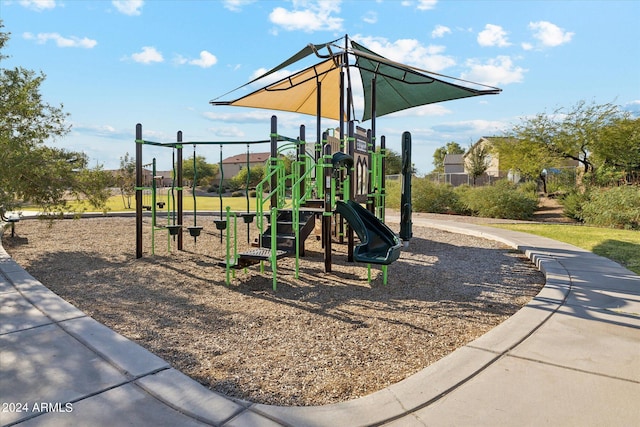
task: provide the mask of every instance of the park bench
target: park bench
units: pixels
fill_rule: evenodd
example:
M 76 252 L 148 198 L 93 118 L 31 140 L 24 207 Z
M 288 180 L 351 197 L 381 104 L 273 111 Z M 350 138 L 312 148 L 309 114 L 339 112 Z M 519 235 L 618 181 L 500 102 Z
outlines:
M 11 237 L 15 237 L 15 222 L 19 222 L 20 218 L 19 215 L 13 213 L 8 215 L 6 213 L 4 206 L 0 206 L 0 221 L 4 224 L 9 224 L 11 227 Z

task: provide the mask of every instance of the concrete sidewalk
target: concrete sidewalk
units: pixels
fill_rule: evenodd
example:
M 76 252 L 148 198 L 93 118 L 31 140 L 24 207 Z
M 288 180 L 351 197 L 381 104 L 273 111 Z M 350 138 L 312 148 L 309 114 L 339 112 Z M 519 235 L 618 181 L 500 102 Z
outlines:
M 238 426 L 445 426 L 549 425 L 558 426 L 640 426 L 640 277 L 614 262 L 575 247 L 549 239 L 521 233 L 446 220 L 414 218 L 414 224 L 498 240 L 524 252 L 546 275 L 546 287 L 526 306 L 493 330 L 411 377 L 369 396 L 338 404 L 315 407 L 277 407 L 234 400 L 211 391 L 177 371 L 161 359 L 94 320 L 54 294 L 18 266 L 0 246 L 0 424 L 4 426 L 189 426 L 193 425 Z

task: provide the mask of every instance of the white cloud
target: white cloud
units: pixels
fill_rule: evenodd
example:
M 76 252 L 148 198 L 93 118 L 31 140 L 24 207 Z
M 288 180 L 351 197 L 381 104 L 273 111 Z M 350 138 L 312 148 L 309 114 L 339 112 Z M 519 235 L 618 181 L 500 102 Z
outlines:
M 434 9 L 437 3 L 437 0 L 419 0 L 418 3 L 417 9 L 422 10 L 429 10 Z
M 243 7 L 251 4 L 255 2 L 257 0 L 223 0 L 223 4 L 225 8 L 231 11 L 237 12 L 241 11 Z
M 539 41 L 544 47 L 555 47 L 570 42 L 574 34 L 573 32 L 568 32 L 552 23 L 545 21 L 541 21 L 537 22 L 531 22 L 528 28 L 534 32 L 533 37 Z
M 452 133 L 457 134 L 464 133 L 468 135 L 478 137 L 483 135 L 486 136 L 495 135 L 500 133 L 508 127 L 508 123 L 500 121 L 476 120 L 469 120 L 467 121 L 462 121 L 439 124 L 432 126 L 432 130 L 442 133 Z
M 425 46 L 415 39 L 400 39 L 392 42 L 385 38 L 379 37 L 370 37 L 354 36 L 354 39 L 376 53 L 394 61 L 435 72 L 438 72 L 455 65 L 455 61 L 452 57 L 444 55 L 445 47 L 434 45 Z
M 23 38 L 27 40 L 35 40 L 39 44 L 43 44 L 52 39 L 58 47 L 76 47 L 90 49 L 97 45 L 97 41 L 86 37 L 82 38 L 76 37 L 77 36 L 64 37 L 57 33 L 40 33 L 36 35 L 28 32 L 23 33 Z
M 141 15 L 144 2 L 143 0 L 113 0 L 112 3 L 113 5 L 120 13 L 131 16 L 136 16 Z
M 141 52 L 132 54 L 131 58 L 136 62 L 148 64 L 155 62 L 163 62 L 164 60 L 162 54 L 154 47 L 144 46 Z
M 440 104 L 431 104 L 422 106 L 415 107 L 393 113 L 393 117 L 427 117 L 442 116 L 447 115 L 452 113 L 452 111 Z
M 367 11 L 363 16 L 362 20 L 366 23 L 371 24 L 376 24 L 378 20 L 378 16 L 376 12 L 374 11 Z
M 283 69 L 277 71 L 262 79 L 255 83 L 256 86 L 262 87 L 270 84 L 280 80 L 299 71 L 299 70 L 292 71 L 287 69 Z M 252 73 L 250 80 L 252 80 L 264 74 L 269 70 L 265 68 L 259 68 Z
M 131 133 L 131 129 L 118 129 L 113 126 L 109 125 L 101 125 L 77 123 L 73 123 L 72 130 L 77 133 L 84 135 L 88 135 L 107 138 L 116 139 L 125 139 L 130 137 Z
M 498 56 L 497 58 L 491 59 L 484 64 L 472 59 L 467 61 L 466 65 L 469 67 L 469 72 L 463 73 L 461 78 L 468 80 L 488 85 L 495 86 L 503 84 L 518 83 L 522 81 L 527 70 L 520 67 L 515 66 L 509 56 Z
M 343 19 L 333 15 L 340 12 L 340 1 L 330 0 L 321 0 L 316 2 L 304 1 L 293 1 L 293 10 L 288 10 L 282 7 L 277 7 L 270 13 L 269 18 L 272 23 L 287 31 L 292 31 L 301 30 L 305 32 L 326 31 L 342 31 Z
M 478 43 L 482 46 L 491 46 L 506 47 L 512 45 L 508 41 L 507 37 L 507 33 L 501 26 L 490 24 L 486 24 L 484 30 L 479 33 L 477 39 Z
M 448 27 L 441 25 L 437 25 L 432 32 L 431 35 L 432 38 L 440 38 L 444 37 L 444 35 L 453 33 L 452 32 L 452 30 Z
M 429 10 L 434 9 L 438 1 L 436 0 L 419 0 L 416 2 L 409 0 L 403 0 L 401 3 L 402 6 L 409 7 L 413 7 L 417 2 L 416 9 L 421 10 Z
M 208 68 L 216 64 L 217 60 L 216 56 L 205 50 L 200 52 L 200 58 L 189 61 L 189 64 L 198 66 L 202 68 Z
M 19 3 L 21 6 L 40 12 L 40 11 L 52 9 L 56 7 L 56 0 L 20 0 Z

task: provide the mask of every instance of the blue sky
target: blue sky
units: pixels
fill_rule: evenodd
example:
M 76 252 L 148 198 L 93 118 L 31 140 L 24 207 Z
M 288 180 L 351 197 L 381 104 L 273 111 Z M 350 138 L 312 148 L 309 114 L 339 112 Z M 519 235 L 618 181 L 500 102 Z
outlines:
M 160 1 L 0 0 L 0 17 L 11 36 L 2 68 L 20 66 L 45 73 L 42 96 L 51 105 L 63 104 L 73 128 L 69 135 L 53 143 L 57 146 L 86 152 L 94 163 L 117 169 L 122 155 L 135 153 L 135 123 L 142 123 L 145 140 L 174 141 L 178 130 L 183 131 L 185 141 L 262 140 L 269 137 L 269 117 L 275 113 L 279 116 L 281 134 L 296 137 L 300 123 L 307 125 L 308 140 L 315 139 L 315 117 L 247 108 L 210 106 L 209 101 L 249 81 L 260 72 L 279 64 L 309 43 L 328 42 L 345 34 L 383 56 L 438 73 L 500 87 L 502 94 L 444 102 L 377 118 L 377 135 L 386 135 L 387 147 L 399 151 L 402 131 L 412 132 L 413 160 L 420 173 L 432 171 L 433 151 L 453 140 L 465 148 L 483 136 L 497 135 L 525 116 L 554 111 L 557 107 L 570 107 L 581 101 L 616 104 L 640 116 L 640 1 L 399 1 L 391 0 L 369 1 L 254 1 L 250 0 L 204 1 Z M 170 149 L 145 149 L 145 161 L 156 155 L 160 169 L 171 167 Z M 218 146 L 201 146 L 196 150 L 211 162 L 219 161 Z M 243 152 L 245 146 L 226 146 L 223 157 Z M 356 93 L 356 115 L 361 116 L 361 94 Z M 268 146 L 252 146 L 254 152 L 268 151 Z M 337 122 L 325 121 L 323 127 L 334 127 Z M 297 71 L 303 66 L 292 65 L 287 71 Z

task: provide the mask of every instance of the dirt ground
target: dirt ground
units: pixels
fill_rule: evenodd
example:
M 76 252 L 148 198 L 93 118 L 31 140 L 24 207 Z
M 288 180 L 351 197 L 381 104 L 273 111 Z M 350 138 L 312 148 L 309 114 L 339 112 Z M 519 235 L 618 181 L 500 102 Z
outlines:
M 144 258 L 135 259 L 135 223 L 134 218 L 112 217 L 76 220 L 23 220 L 17 225 L 15 239 L 4 233 L 3 244 L 8 253 L 43 284 L 94 318 L 168 361 L 174 367 L 215 391 L 254 402 L 283 405 L 318 405 L 338 402 L 364 396 L 406 378 L 495 327 L 528 302 L 544 285 L 544 276 L 521 254 L 497 242 L 414 226 L 414 237 L 397 262 L 389 266 L 389 284 L 383 286 L 380 268 L 373 266 L 369 283 L 367 266 L 346 262 L 346 244 L 333 244 L 333 272 L 325 273 L 322 248 L 312 235 L 306 243 L 306 256 L 299 261 L 299 278 L 295 278 L 295 258 L 284 258 L 277 263 L 278 291 L 271 290 L 271 266 L 267 263 L 263 273 L 258 266 L 236 271 L 229 287 L 225 281 L 225 270 L 217 264 L 224 258 L 224 240 L 210 218 L 202 217 L 197 223 L 205 228 L 196 243 L 186 234 L 184 251 L 178 251 L 165 230 L 155 231 L 155 254 L 152 254 L 150 219 L 144 218 Z M 246 249 L 246 242 L 256 236 L 241 223 L 237 226 L 239 251 Z

